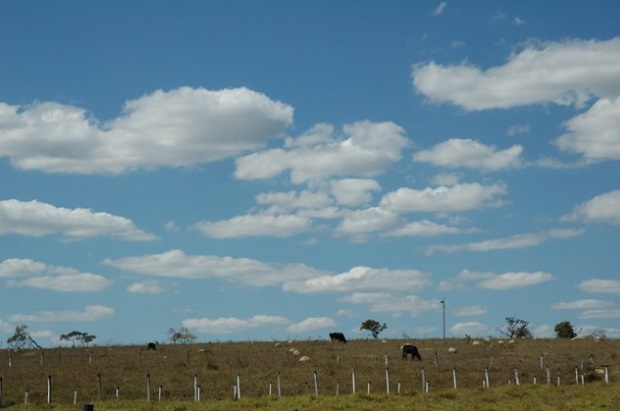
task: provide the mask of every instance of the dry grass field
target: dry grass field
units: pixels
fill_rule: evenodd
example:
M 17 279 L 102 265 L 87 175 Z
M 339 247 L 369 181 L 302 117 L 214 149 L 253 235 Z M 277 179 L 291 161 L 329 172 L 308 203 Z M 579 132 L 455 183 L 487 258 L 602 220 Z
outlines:
M 429 339 L 412 341 L 420 350 L 423 361 L 402 360 L 400 347 L 406 340 L 353 340 L 345 344 L 326 341 L 216 342 L 189 344 L 161 344 L 153 351 L 144 346 L 124 346 L 65 348 L 38 350 L 0 350 L 1 407 L 11 409 L 81 409 L 81 404 L 94 403 L 97 410 L 150 409 L 164 410 L 223 409 L 327 409 L 356 410 L 381 408 L 408 409 L 415 403 L 415 409 L 518 409 L 529 402 L 531 409 L 571 409 L 582 409 L 583 403 L 590 404 L 586 409 L 615 409 L 620 409 L 620 341 L 587 339 L 569 340 L 546 339 L 500 340 Z M 238 383 L 240 400 L 232 401 Z M 575 408 L 558 400 L 577 402 Z M 482 387 L 488 372 L 489 388 Z M 605 383 L 604 365 L 609 372 Z M 535 407 L 549 402 L 548 407 Z

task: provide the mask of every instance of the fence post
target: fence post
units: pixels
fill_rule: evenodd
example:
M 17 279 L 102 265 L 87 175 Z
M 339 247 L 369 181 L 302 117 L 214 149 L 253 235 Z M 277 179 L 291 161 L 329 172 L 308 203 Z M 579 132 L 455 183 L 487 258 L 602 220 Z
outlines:
M 356 392 L 355 372 L 355 371 L 354 367 L 352 370 L 352 393 L 355 394 Z
M 486 387 L 489 388 L 490 386 L 489 379 L 489 375 L 488 368 L 485 368 L 485 377 Z
M 604 367 L 604 379 L 606 384 L 610 383 L 609 382 L 609 376 L 608 367 L 606 364 Z
M 390 390 L 389 373 L 389 368 L 386 367 L 385 373 L 386 377 L 386 394 L 390 395 Z M 386 357 L 387 359 L 387 356 Z
M 551 375 L 549 366 L 546 366 L 546 376 L 547 384 L 551 384 Z
M 47 382 L 47 403 L 50 404 L 51 404 L 52 400 L 52 376 L 50 375 L 48 375 Z
M 236 383 L 237 399 L 239 399 L 241 398 L 240 381 L 240 376 L 238 373 Z
M 454 389 L 457 389 L 457 378 L 456 367 L 454 367 L 453 370 L 453 383 Z
M 436 350 L 434 353 L 434 365 L 436 369 L 438 366 L 438 358 Z
M 282 396 L 281 387 L 281 377 L 280 373 L 278 373 L 277 378 L 277 387 L 278 397 L 280 398 Z
M 540 359 L 540 368 L 541 370 L 544 369 L 544 354 L 541 354 Z
M 76 405 L 77 403 L 77 395 L 78 391 L 76 388 L 74 391 L 73 400 L 73 404 Z
M 147 374 L 146 379 L 146 387 L 147 401 L 150 401 L 151 399 L 151 379 L 150 374 Z
M 518 387 L 520 384 L 520 382 L 518 373 L 518 369 L 516 368 L 515 367 L 514 372 L 515 383 Z
M 101 400 L 102 398 L 102 384 L 101 375 L 99 372 L 97 375 L 97 383 L 98 395 L 98 399 Z
M 578 367 L 575 367 L 575 384 L 579 385 L 579 371 Z
M 426 387 L 426 383 L 425 374 L 424 368 L 421 368 L 422 386 L 422 392 L 425 392 Z
M 319 393 L 318 390 L 318 379 L 317 372 L 315 369 L 314 374 L 314 382 L 315 394 L 317 397 Z
M 369 380 L 367 383 L 367 394 L 370 394 L 371 388 L 370 390 L 371 384 L 371 383 Z

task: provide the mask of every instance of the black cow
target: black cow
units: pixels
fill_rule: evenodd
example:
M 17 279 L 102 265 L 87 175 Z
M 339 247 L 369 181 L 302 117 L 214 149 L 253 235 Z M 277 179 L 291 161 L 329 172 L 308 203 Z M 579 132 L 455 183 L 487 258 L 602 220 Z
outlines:
M 329 334 L 332 343 L 333 342 L 339 342 L 346 343 L 347 341 L 343 333 L 339 332 L 333 332 Z
M 402 346 L 402 356 L 403 360 L 406 360 L 408 355 L 410 354 L 413 360 L 416 358 L 421 361 L 422 359 L 417 347 L 413 345 L 409 344 L 406 344 Z
M 157 346 L 157 344 L 152 342 L 149 342 L 147 345 L 147 349 L 150 350 L 156 350 Z

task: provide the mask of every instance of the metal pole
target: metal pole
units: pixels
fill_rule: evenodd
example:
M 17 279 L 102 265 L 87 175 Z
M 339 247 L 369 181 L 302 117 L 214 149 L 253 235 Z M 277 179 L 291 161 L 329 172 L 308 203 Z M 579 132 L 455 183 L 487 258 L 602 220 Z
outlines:
M 443 339 L 447 338 L 446 337 L 446 313 L 445 302 L 445 298 L 440 301 L 441 305 L 442 303 L 443 319 Z

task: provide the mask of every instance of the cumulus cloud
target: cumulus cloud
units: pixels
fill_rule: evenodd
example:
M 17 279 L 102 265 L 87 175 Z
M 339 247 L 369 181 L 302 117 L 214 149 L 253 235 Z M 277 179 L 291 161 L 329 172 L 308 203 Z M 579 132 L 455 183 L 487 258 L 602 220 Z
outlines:
M 617 80 L 617 74 L 620 70 L 620 37 L 605 41 L 590 40 L 592 41 L 570 40 L 562 42 L 530 43 L 517 52 L 512 54 L 505 65 L 482 70 L 467 63 L 443 66 L 432 62 L 415 65 L 412 70 L 413 84 L 417 91 L 425 95 L 432 101 L 440 103 L 447 102 L 457 105 L 467 110 L 481 110 L 511 107 L 552 102 L 556 104 L 581 106 L 593 96 L 606 97 L 620 95 L 620 85 Z
M 281 266 L 268 264 L 254 259 L 244 258 L 223 257 L 211 255 L 188 255 L 179 250 L 171 250 L 163 253 L 129 257 L 118 259 L 106 259 L 101 263 L 132 273 L 161 277 L 193 279 L 219 278 L 230 282 L 256 286 L 263 286 L 278 285 L 286 281 L 303 280 L 314 277 L 324 275 L 324 271 L 314 269 L 303 264 L 290 264 Z
M 101 236 L 106 236 L 129 241 L 148 241 L 156 239 L 155 236 L 138 229 L 129 219 L 102 212 L 94 212 L 89 209 L 81 208 L 71 209 L 59 207 L 37 201 L 36 200 L 27 202 L 12 199 L 0 201 L 0 235 L 7 234 L 16 234 L 37 237 L 56 234 L 72 239 L 80 239 Z
M 96 321 L 111 318 L 115 315 L 115 309 L 100 305 L 93 305 L 91 306 L 86 306 L 83 311 L 46 311 L 34 314 L 17 314 L 9 316 L 9 320 L 17 323 L 24 322 L 62 322 L 85 321 Z
M 480 272 L 464 270 L 456 277 L 445 280 L 440 284 L 440 289 L 447 290 L 455 288 L 463 288 L 471 284 L 479 288 L 497 290 L 505 290 L 533 286 L 556 279 L 552 274 L 544 272 L 510 272 L 499 274 L 488 272 Z
M 372 199 L 372 192 L 380 190 L 380 185 L 375 180 L 369 179 L 359 179 L 349 178 L 345 179 L 335 180 L 330 183 L 333 195 L 337 203 L 344 206 L 357 206 L 369 203 Z
M 417 236 L 434 236 L 450 234 L 458 234 L 465 231 L 457 227 L 439 224 L 426 220 L 422 220 L 409 223 L 403 226 L 385 233 L 383 236 L 388 237 Z
M 340 298 L 339 301 L 351 304 L 364 304 L 369 306 L 370 311 L 380 313 L 390 313 L 395 315 L 406 313 L 413 317 L 415 317 L 427 311 L 435 311 L 439 309 L 440 305 L 439 300 L 427 300 L 415 295 L 397 295 L 387 292 L 355 292 L 347 296 Z
M 468 139 L 458 139 L 454 138 L 438 144 L 428 150 L 422 150 L 415 153 L 413 159 L 417 162 L 424 162 L 443 167 L 456 168 L 464 167 L 486 171 L 495 171 L 503 169 L 519 167 L 522 163 L 520 156 L 523 150 L 522 146 L 516 145 L 503 150 L 499 150 L 492 146 L 488 146 L 474 140 Z
M 620 295 L 620 280 L 593 279 L 589 279 L 591 280 L 586 280 L 577 285 L 577 288 L 584 292 L 595 293 L 605 293 L 616 294 Z
M 425 249 L 425 253 L 429 255 L 438 252 L 442 252 L 449 253 L 462 251 L 477 252 L 482 252 L 507 249 L 514 249 L 537 246 L 545 242 L 555 240 L 565 240 L 582 235 L 586 231 L 571 229 L 554 229 L 537 233 L 520 234 L 508 237 L 464 244 L 450 245 L 436 245 L 430 246 Z
M 361 210 L 354 210 L 344 213 L 342 220 L 336 228 L 337 232 L 352 235 L 359 234 L 363 234 L 393 229 L 401 225 L 401 220 L 398 214 L 380 207 L 374 207 Z
M 620 224 L 620 190 L 614 190 L 600 195 L 599 195 L 586 202 L 575 207 L 572 213 L 562 217 L 561 220 L 566 221 L 575 221 L 607 223 L 616 225 Z
M 324 179 L 330 177 L 370 177 L 383 173 L 387 167 L 401 160 L 401 150 L 410 144 L 402 128 L 391 122 L 376 123 L 361 121 L 343 127 L 344 138 L 333 137 L 333 127 L 325 124 L 320 124 L 296 139 L 288 138 L 284 147 L 271 149 L 241 157 L 236 160 L 235 178 L 245 180 L 272 179 L 289 170 L 292 183 L 299 184 L 315 179 Z
M 6 285 L 13 287 L 29 287 L 54 291 L 65 292 L 96 292 L 101 291 L 110 286 L 113 282 L 100 275 L 80 272 L 74 269 L 66 267 L 49 265 L 28 259 L 8 259 L 0 263 L 0 278 L 4 278 L 8 279 Z
M 374 268 L 362 266 L 357 266 L 344 273 L 332 275 L 327 274 L 301 281 L 287 281 L 284 285 L 284 290 L 302 293 L 354 292 L 363 291 L 374 291 L 378 292 L 402 289 L 403 284 L 407 284 L 407 289 L 421 289 L 429 286 L 431 283 L 429 274 L 421 271 L 412 269 L 408 270 L 401 270 L 382 268 Z
M 221 239 L 228 238 L 251 237 L 262 236 L 287 237 L 311 230 L 311 220 L 305 217 L 294 215 L 240 215 L 227 220 L 217 221 L 205 221 L 196 223 L 193 227 L 208 237 Z
M 385 195 L 380 202 L 381 207 L 400 213 L 413 212 L 450 212 L 465 211 L 489 207 L 497 207 L 503 205 L 502 201 L 496 197 L 506 194 L 506 187 L 503 183 L 485 186 L 478 183 L 469 184 L 459 184 L 451 186 L 443 186 L 419 190 L 408 188 L 401 188 Z
M 474 305 L 476 306 L 462 307 L 454 310 L 454 315 L 458 317 L 469 316 L 476 316 L 486 314 L 487 310 L 487 309 L 478 305 Z
M 589 162 L 607 160 L 620 160 L 620 96 L 614 99 L 601 98 L 586 112 L 575 117 L 566 122 L 567 133 L 558 138 L 555 143 L 558 148 L 564 151 L 580 154 Z
M 287 327 L 286 331 L 290 333 L 304 333 L 323 329 L 328 328 L 336 327 L 337 324 L 336 321 L 331 318 L 327 317 L 312 317 L 304 320 L 300 322 L 292 324 Z
M 34 169 L 52 173 L 120 173 L 137 168 L 178 167 L 206 163 L 241 154 L 246 151 L 260 147 L 270 139 L 280 135 L 292 123 L 293 107 L 271 100 L 267 96 L 245 88 L 212 91 L 200 88 L 184 87 L 169 91 L 157 91 L 126 103 L 121 116 L 101 125 L 83 109 L 51 102 L 38 103 L 23 108 L 0 103 L 0 156 L 8 157 L 13 165 L 21 169 Z
M 218 334 L 228 334 L 245 331 L 261 327 L 272 326 L 279 326 L 291 323 L 288 319 L 282 316 L 260 315 L 256 315 L 247 319 L 243 319 L 232 317 L 222 317 L 214 319 L 206 318 L 200 318 L 186 319 L 182 321 L 183 328 L 194 329 L 201 333 Z
M 614 307 L 615 305 L 613 302 L 601 300 L 591 299 L 583 299 L 579 300 L 570 302 L 561 302 L 553 304 L 552 308 L 560 310 L 572 309 L 579 310 L 587 310 L 607 308 Z

